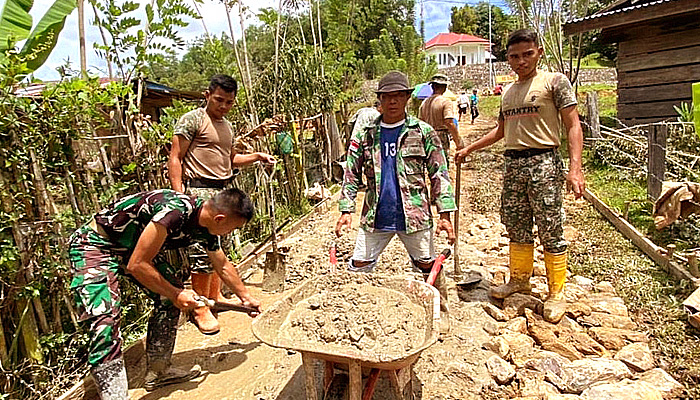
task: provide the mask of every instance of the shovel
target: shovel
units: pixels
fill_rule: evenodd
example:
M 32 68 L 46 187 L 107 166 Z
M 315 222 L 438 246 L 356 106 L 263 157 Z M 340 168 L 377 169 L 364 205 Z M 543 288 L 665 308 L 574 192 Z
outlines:
M 276 169 L 273 169 L 272 173 L 268 175 L 263 166 L 259 164 L 263 173 L 266 178 L 270 193 L 270 216 L 272 235 L 271 234 L 272 247 L 272 251 L 268 251 L 266 254 L 262 287 L 264 291 L 275 292 L 283 290 L 286 276 L 286 269 L 284 263 L 285 254 L 280 254 L 277 243 L 274 192 L 271 185 Z
M 456 181 L 455 185 L 456 201 L 456 209 L 454 216 L 454 220 L 455 242 L 453 246 L 454 250 L 454 276 L 457 286 L 463 289 L 468 289 L 482 280 L 481 274 L 471 271 L 465 275 L 461 268 L 459 257 L 459 232 L 460 226 L 459 222 L 461 211 L 460 205 L 461 193 L 461 162 L 456 162 Z

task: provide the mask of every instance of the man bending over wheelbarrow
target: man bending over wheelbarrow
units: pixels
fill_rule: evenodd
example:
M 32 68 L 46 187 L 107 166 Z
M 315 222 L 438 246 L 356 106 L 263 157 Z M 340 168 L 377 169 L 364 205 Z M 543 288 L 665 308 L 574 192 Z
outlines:
M 183 282 L 190 275 L 186 268 L 176 268 L 167 262 L 161 250 L 179 248 L 199 243 L 204 247 L 216 272 L 252 312 L 253 317 L 259 310 L 260 302 L 250 294 L 219 245 L 219 236 L 227 234 L 242 226 L 252 218 L 254 210 L 250 197 L 238 189 L 227 189 L 206 200 L 169 190 L 157 190 L 139 193 L 119 199 L 101 211 L 71 236 L 69 246 L 69 256 L 73 278 L 71 284 L 82 320 L 90 323 L 90 342 L 88 350 L 88 362 L 102 400 L 128 400 L 128 383 L 121 349 L 122 341 L 120 329 L 121 300 L 118 275 L 128 275 L 154 300 L 154 308 L 149 320 L 146 344 L 147 367 L 145 389 L 150 391 L 162 386 L 192 379 L 200 375 L 200 369 L 182 370 L 170 366 L 180 312 L 204 306 L 196 292 L 184 288 Z
M 376 92 L 381 105 L 381 114 L 375 121 L 356 133 L 351 139 L 347 155 L 347 162 L 339 205 L 341 215 L 337 222 L 335 233 L 340 236 L 345 225 L 350 230 L 360 176 L 363 172 L 366 177 L 367 188 L 354 252 L 348 270 L 356 272 L 370 272 L 374 269 L 377 259 L 394 235 L 398 235 L 408 252 L 414 265 L 427 277 L 435 259 L 432 228 L 433 222 L 430 206 L 434 202 L 440 215 L 435 233 L 446 232 L 451 245 L 455 239 L 449 212 L 456 210 L 453 188 L 450 183 L 445 155 L 439 137 L 430 125 L 406 114 L 406 105 L 412 91 L 405 74 L 392 70 L 380 79 Z M 447 290 L 444 274 L 440 273 L 434 283 L 441 296 L 441 309 L 447 313 Z M 430 198 L 424 173 L 427 169 L 431 189 Z

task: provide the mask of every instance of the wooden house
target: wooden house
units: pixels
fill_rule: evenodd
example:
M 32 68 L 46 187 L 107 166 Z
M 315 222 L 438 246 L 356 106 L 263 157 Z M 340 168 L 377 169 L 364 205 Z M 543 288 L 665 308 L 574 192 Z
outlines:
M 617 67 L 618 71 L 618 118 L 627 125 L 672 120 L 679 116 L 672 106 L 691 101 L 691 83 L 700 81 L 700 0 L 618 0 L 605 9 L 586 17 L 570 21 L 564 25 L 564 34 L 573 35 L 593 30 L 601 30 L 603 42 L 618 43 Z

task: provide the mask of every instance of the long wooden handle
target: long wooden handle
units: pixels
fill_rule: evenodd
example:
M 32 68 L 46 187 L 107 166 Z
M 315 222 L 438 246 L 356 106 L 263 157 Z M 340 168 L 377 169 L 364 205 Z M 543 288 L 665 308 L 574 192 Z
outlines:
M 455 237 L 453 261 L 454 265 L 454 270 L 455 274 L 461 274 L 462 272 L 460 264 L 459 255 L 459 244 L 460 238 L 459 234 L 460 218 L 461 208 L 460 210 L 461 187 L 461 162 L 456 162 L 456 167 L 455 200 L 457 209 L 454 214 L 454 229 Z

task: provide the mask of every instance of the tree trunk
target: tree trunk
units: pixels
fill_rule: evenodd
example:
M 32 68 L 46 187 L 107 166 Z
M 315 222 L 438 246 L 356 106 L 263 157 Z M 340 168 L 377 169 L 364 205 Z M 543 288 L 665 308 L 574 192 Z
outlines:
M 252 80 L 250 72 L 250 66 L 247 47 L 246 33 L 244 23 L 244 18 L 242 6 L 242 0 L 237 1 L 238 6 L 240 23 L 242 36 L 243 52 L 245 67 L 245 72 L 251 93 L 253 89 Z M 252 94 L 248 99 L 252 115 L 251 118 L 253 128 L 259 124 L 258 120 L 257 111 Z
M 246 99 L 246 103 L 250 113 L 248 117 L 247 121 L 251 126 L 255 126 L 252 121 L 252 115 L 254 114 L 254 110 L 252 109 L 252 105 L 250 101 L 252 89 L 247 83 L 241 60 L 236 43 L 234 32 L 230 15 L 230 10 L 227 3 L 224 2 L 227 20 L 230 32 L 232 44 L 237 65 L 241 78 Z
M 274 80 L 273 103 L 273 116 L 277 115 L 277 93 L 279 78 L 278 76 L 279 72 L 279 43 L 281 20 L 282 0 L 279 0 L 278 7 L 277 23 L 276 27 L 275 42 L 275 50 L 274 73 Z

